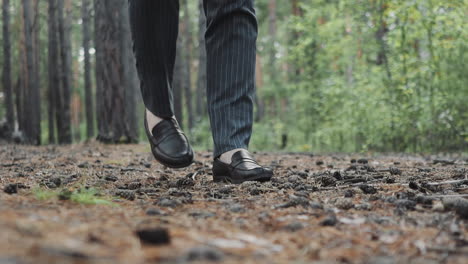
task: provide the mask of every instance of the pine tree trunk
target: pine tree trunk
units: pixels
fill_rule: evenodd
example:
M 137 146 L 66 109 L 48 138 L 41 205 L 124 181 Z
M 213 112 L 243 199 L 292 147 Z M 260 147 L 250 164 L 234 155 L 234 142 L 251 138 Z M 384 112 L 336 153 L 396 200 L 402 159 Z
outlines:
M 70 94 L 71 88 L 71 62 L 70 58 L 71 46 L 69 36 L 70 27 L 69 20 L 64 17 L 65 8 L 64 7 L 64 0 L 58 0 L 58 26 L 60 49 L 60 62 L 61 74 L 60 78 L 61 82 L 60 97 L 57 98 L 60 106 L 57 110 L 60 116 L 60 125 L 57 126 L 58 134 L 58 142 L 61 144 L 67 144 L 72 143 L 71 124 L 71 117 L 70 108 L 71 98 Z
M 123 84 L 122 69 L 121 42 L 120 21 L 121 5 L 112 0 L 95 0 L 95 25 L 96 59 L 97 100 L 98 128 L 98 140 L 111 143 L 126 142 L 130 141 L 129 136 L 126 132 L 125 115 L 126 117 L 125 104 L 125 94 Z
M 90 55 L 89 51 L 90 47 L 90 1 L 88 0 L 83 0 L 82 3 L 83 38 L 84 60 L 84 79 L 85 101 L 86 130 L 86 138 L 89 139 L 94 137 L 94 107 L 92 97 L 91 69 Z
M 58 45 L 58 37 L 57 30 L 58 32 L 57 19 L 57 0 L 48 0 L 49 6 L 48 17 L 49 15 L 48 28 L 48 90 L 47 94 L 48 100 L 48 120 L 49 140 L 49 144 L 52 144 L 56 142 L 55 132 L 55 128 L 56 116 L 58 110 L 57 107 L 57 94 L 60 89 L 59 61 L 58 52 L 59 54 Z
M 125 120 L 126 134 L 129 142 L 135 143 L 138 142 L 138 119 L 136 109 L 136 102 L 139 82 L 136 68 L 136 64 L 134 54 L 132 51 L 132 40 L 129 17 L 128 6 L 128 0 L 120 0 L 120 23 L 121 55 L 123 84 L 125 103 Z
M 23 0 L 24 33 L 25 37 L 26 54 L 27 76 L 25 76 L 26 80 L 27 94 L 25 98 L 25 129 L 26 143 L 37 145 L 40 144 L 40 98 L 39 87 L 35 78 L 36 76 L 34 64 L 34 54 L 32 24 L 32 9 L 30 0 Z
M 205 115 L 206 115 L 207 111 L 206 103 L 206 93 L 207 79 L 206 66 L 207 62 L 205 42 L 206 18 L 204 13 L 203 4 L 203 0 L 199 0 L 199 22 L 198 26 L 199 34 L 198 33 L 199 41 L 199 45 L 198 49 L 199 53 L 199 58 L 197 82 L 196 95 L 196 114 L 198 118 L 200 118 Z
M 2 21 L 3 29 L 3 67 L 2 80 L 5 97 L 6 116 L 9 132 L 10 133 L 15 129 L 14 124 L 14 119 L 13 98 L 12 94 L 11 71 L 11 59 L 10 26 L 10 20 L 9 7 L 10 5 L 9 0 L 3 0 L 2 10 L 3 18 L 3 23 Z
M 100 103 L 103 102 L 103 85 L 101 79 L 103 65 L 103 48 L 101 42 L 101 38 L 99 37 L 101 24 L 105 23 L 103 16 L 104 11 L 101 10 L 104 9 L 104 3 L 100 0 L 94 0 L 94 36 L 95 58 L 95 69 L 96 91 L 96 96 L 95 103 L 96 115 L 97 123 L 98 135 L 107 134 L 107 130 L 108 128 L 104 126 L 104 116 L 103 105 Z

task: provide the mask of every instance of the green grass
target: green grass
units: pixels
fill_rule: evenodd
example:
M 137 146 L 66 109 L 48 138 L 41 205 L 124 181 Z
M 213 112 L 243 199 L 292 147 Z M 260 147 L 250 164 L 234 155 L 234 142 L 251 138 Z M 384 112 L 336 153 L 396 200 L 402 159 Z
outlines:
M 37 200 L 48 200 L 52 199 L 65 200 L 69 200 L 75 203 L 81 204 L 94 205 L 100 205 L 119 206 L 112 202 L 109 198 L 101 196 L 98 190 L 94 188 L 85 188 L 81 187 L 73 190 L 66 188 L 59 191 L 41 188 L 34 189 L 33 193 Z

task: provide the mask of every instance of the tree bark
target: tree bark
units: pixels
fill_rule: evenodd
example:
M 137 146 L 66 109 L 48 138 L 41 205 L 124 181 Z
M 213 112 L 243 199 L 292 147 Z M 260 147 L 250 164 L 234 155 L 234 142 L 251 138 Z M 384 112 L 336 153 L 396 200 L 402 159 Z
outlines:
M 139 82 L 136 68 L 136 64 L 134 54 L 132 51 L 132 39 L 130 27 L 130 23 L 128 9 L 128 0 L 120 0 L 120 23 L 121 31 L 120 29 L 121 49 L 121 63 L 123 74 L 122 73 L 123 80 L 122 84 L 123 84 L 125 103 L 125 128 L 128 141 L 134 143 L 138 142 L 138 119 L 136 109 L 136 102 Z
M 126 111 L 123 70 L 123 62 L 121 52 L 122 47 L 121 42 L 121 1 L 117 2 L 112 0 L 95 0 L 95 27 L 96 57 L 97 103 L 98 121 L 98 140 L 109 143 L 115 143 L 132 142 L 131 137 L 126 129 L 125 119 Z
M 91 71 L 90 52 L 89 54 L 90 44 L 90 0 L 82 0 L 82 14 L 83 38 L 84 60 L 84 79 L 85 101 L 86 130 L 86 138 L 89 139 L 94 137 L 94 107 L 92 99 L 93 95 L 92 94 Z
M 10 26 L 10 17 L 9 10 L 10 4 L 9 0 L 3 0 L 2 10 L 3 18 L 3 23 L 2 21 L 3 29 L 3 67 L 2 80 L 5 97 L 6 116 L 9 132 L 10 133 L 15 129 L 14 124 L 14 119 L 13 98 L 12 94 L 11 71 L 11 59 Z
M 57 107 L 57 94 L 60 89 L 59 59 L 58 54 L 59 53 L 58 46 L 58 40 L 57 9 L 57 0 L 48 0 L 49 8 L 48 13 L 49 17 L 48 26 L 48 88 L 47 96 L 48 98 L 48 116 L 49 144 L 52 144 L 56 142 L 55 132 L 55 128 L 56 116 L 58 110 Z
M 24 36 L 25 34 L 26 56 L 27 74 L 26 79 L 27 95 L 25 98 L 26 107 L 25 120 L 25 129 L 26 143 L 36 145 L 40 144 L 40 98 L 39 87 L 36 80 L 36 76 L 34 64 L 34 54 L 32 25 L 31 2 L 30 0 L 23 0 Z
M 64 0 L 58 0 L 58 28 L 60 43 L 60 64 L 59 68 L 61 69 L 61 90 L 59 94 L 58 101 L 60 101 L 60 106 L 57 110 L 60 116 L 60 123 L 57 127 L 58 133 L 58 142 L 61 144 L 67 144 L 72 143 L 71 122 L 71 115 L 70 108 L 71 98 L 70 94 L 71 88 L 71 58 L 70 27 L 69 20 L 64 17 Z

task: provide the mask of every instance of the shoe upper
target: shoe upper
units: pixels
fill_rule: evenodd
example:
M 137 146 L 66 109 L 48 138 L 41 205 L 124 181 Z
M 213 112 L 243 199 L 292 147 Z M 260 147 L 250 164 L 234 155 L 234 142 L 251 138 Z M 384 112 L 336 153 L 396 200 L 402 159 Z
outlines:
M 145 118 L 145 126 L 148 138 L 151 144 L 153 154 L 157 160 L 165 165 L 173 167 L 179 167 L 188 166 L 193 160 L 193 152 L 185 135 L 174 118 L 165 119 L 160 122 L 152 129 L 152 133 L 150 133 Z
M 269 168 L 263 167 L 257 163 L 253 157 L 247 150 L 241 150 L 235 153 L 234 153 L 231 159 L 231 163 L 229 164 L 223 162 L 218 158 L 215 159 L 213 165 L 213 175 L 226 177 L 235 182 L 240 182 L 254 180 L 264 180 L 273 176 L 273 171 Z

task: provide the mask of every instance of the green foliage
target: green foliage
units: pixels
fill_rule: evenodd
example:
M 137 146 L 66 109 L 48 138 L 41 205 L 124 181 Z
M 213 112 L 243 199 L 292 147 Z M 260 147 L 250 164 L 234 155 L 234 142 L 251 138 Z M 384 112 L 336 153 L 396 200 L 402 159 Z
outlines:
M 37 200 L 47 200 L 54 199 L 65 200 L 69 200 L 75 203 L 82 204 L 97 205 L 101 205 L 118 206 L 98 193 L 100 192 L 93 188 L 85 188 L 71 189 L 65 188 L 59 191 L 41 188 L 37 188 L 32 191 Z
M 467 22 L 465 18 L 466 4 L 462 1 L 436 1 L 432 0 L 416 1 L 388 0 L 375 1 L 367 0 L 343 1 L 305 0 L 301 2 L 302 15 L 292 18 L 288 24 L 293 36 L 290 41 L 287 62 L 296 69 L 289 74 L 287 83 L 269 84 L 269 90 L 278 90 L 277 99 L 287 94 L 287 116 L 279 116 L 288 128 L 288 133 L 301 143 L 288 146 L 294 149 L 301 145 L 311 146 L 313 151 L 363 151 L 370 150 L 389 151 L 463 150 L 467 148 L 466 136 L 468 129 L 468 92 L 466 68 L 464 62 L 467 58 Z

